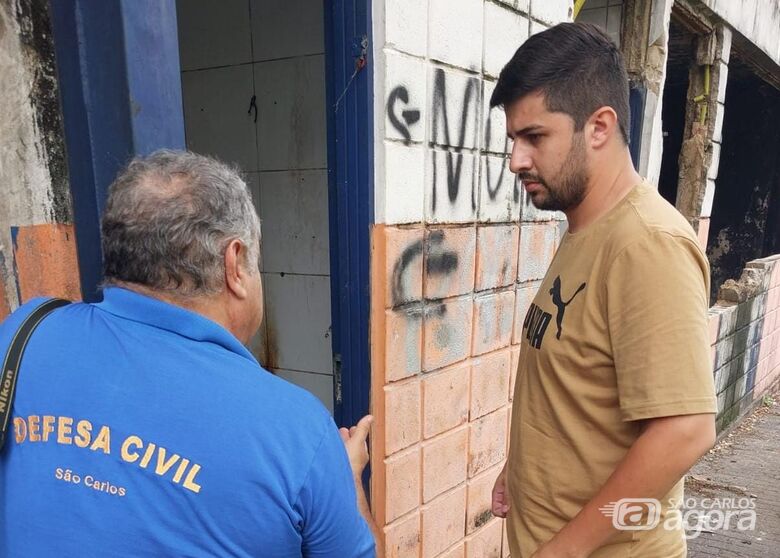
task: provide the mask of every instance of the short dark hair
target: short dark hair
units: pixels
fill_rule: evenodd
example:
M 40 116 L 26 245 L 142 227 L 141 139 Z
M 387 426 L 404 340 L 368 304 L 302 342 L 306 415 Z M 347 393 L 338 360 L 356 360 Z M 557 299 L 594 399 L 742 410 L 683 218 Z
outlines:
M 604 31 L 595 25 L 583 23 L 562 23 L 545 31 L 532 36 L 522 44 L 501 72 L 495 89 L 490 100 L 490 108 L 500 105 L 505 107 L 515 101 L 531 93 L 540 92 L 544 95 L 547 111 L 566 113 L 573 118 L 576 132 L 582 130 L 587 119 L 601 106 L 610 106 L 616 112 L 620 130 L 625 143 L 629 144 L 629 83 L 622 56 L 617 46 Z

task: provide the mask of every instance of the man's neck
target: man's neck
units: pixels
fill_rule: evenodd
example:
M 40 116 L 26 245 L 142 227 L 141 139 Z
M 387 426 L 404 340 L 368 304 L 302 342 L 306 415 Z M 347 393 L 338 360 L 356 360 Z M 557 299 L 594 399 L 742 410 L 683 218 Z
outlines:
M 577 206 L 565 212 L 568 222 L 568 229 L 572 234 L 584 229 L 614 208 L 634 187 L 642 181 L 642 177 L 636 172 L 628 155 L 625 160 L 619 167 L 611 166 L 594 165 L 594 170 L 591 174 L 584 198 Z M 603 170 L 599 171 L 600 166 Z
M 235 335 L 235 328 L 233 328 L 224 304 L 219 298 L 219 295 L 209 296 L 179 296 L 174 293 L 170 293 L 149 288 L 136 283 L 122 282 L 117 281 L 115 285 L 135 292 L 185 309 L 198 314 L 212 321 L 217 323 Z

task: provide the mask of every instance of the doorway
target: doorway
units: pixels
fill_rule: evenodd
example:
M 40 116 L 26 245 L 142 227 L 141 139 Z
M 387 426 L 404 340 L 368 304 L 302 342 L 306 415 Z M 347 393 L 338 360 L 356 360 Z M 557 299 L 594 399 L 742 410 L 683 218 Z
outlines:
M 334 380 L 331 301 L 331 261 L 328 178 L 328 142 L 326 100 L 325 20 L 323 2 L 304 0 L 176 0 L 186 141 L 187 148 L 237 165 L 245 176 L 262 222 L 263 243 L 261 269 L 264 285 L 265 320 L 250 348 L 268 370 L 314 393 L 332 413 L 334 409 Z

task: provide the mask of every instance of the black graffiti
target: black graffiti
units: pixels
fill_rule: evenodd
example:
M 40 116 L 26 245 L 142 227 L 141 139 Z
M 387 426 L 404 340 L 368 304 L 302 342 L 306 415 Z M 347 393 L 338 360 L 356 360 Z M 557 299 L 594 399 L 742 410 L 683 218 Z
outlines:
M 403 283 L 403 278 L 410 265 L 417 257 L 422 255 L 423 251 L 423 242 L 420 240 L 406 247 L 394 265 L 392 277 L 391 298 L 393 308 L 409 301 L 409 297 L 405 291 Z
M 488 195 L 491 201 L 495 201 L 501 188 L 502 183 L 506 169 L 506 164 L 503 164 L 494 188 L 491 184 L 490 173 L 490 166 L 485 163 L 485 171 L 487 190 Z M 492 131 L 491 119 L 487 116 L 485 127 L 485 145 L 489 144 Z M 519 182 L 515 177 L 513 187 L 513 202 L 518 203 L 520 199 L 520 191 Z M 508 138 L 504 136 L 503 154 L 506 153 L 508 146 Z
M 460 182 L 463 160 L 461 151 L 465 143 L 468 118 L 473 104 L 476 112 L 478 88 L 478 80 L 470 77 L 464 89 L 462 108 L 459 121 L 460 125 L 457 139 L 454 143 L 450 132 L 449 117 L 446 106 L 447 99 L 446 78 L 444 70 L 436 69 L 434 79 L 432 126 L 432 136 L 431 147 L 439 143 L 439 129 L 443 128 L 444 140 L 444 145 L 452 147 L 454 152 L 446 151 L 447 171 L 447 192 L 450 203 L 454 203 L 459 196 Z M 432 209 L 435 213 L 437 205 L 437 197 L 436 178 L 437 170 L 436 159 L 437 153 L 433 151 L 433 190 L 431 199 Z M 474 181 L 472 181 L 471 202 L 472 210 L 476 210 L 476 194 Z M 453 166 L 453 157 L 458 160 Z
M 446 276 L 456 272 L 459 264 L 459 258 L 456 252 L 449 250 L 440 250 L 439 247 L 444 243 L 445 237 L 444 231 L 439 230 L 430 232 L 427 239 L 427 252 L 425 256 L 425 267 L 427 275 L 438 276 Z M 422 256 L 426 247 L 423 241 L 419 240 L 406 247 L 393 266 L 391 293 L 391 301 L 394 308 L 411 301 L 412 297 L 406 292 L 404 285 L 404 277 L 409 267 L 415 259 Z M 446 305 L 438 304 L 425 310 L 429 314 L 435 314 L 441 316 L 446 313 Z M 420 313 L 411 312 L 410 315 L 417 317 Z
M 390 93 L 387 104 L 387 114 L 390 121 L 393 126 L 404 138 L 405 143 L 411 142 L 411 135 L 408 126 L 417 123 L 420 119 L 420 111 L 416 109 L 405 109 L 401 111 L 401 117 L 405 122 L 401 122 L 396 113 L 396 104 L 399 100 L 405 105 L 409 103 L 409 93 L 405 86 L 397 86 Z

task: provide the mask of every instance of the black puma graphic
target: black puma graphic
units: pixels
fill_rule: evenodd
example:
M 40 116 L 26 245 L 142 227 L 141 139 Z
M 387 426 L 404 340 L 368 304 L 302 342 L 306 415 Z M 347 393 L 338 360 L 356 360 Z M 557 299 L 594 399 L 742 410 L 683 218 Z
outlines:
M 552 298 L 552 302 L 557 308 L 557 317 L 556 315 L 557 331 L 556 338 L 560 340 L 562 332 L 562 326 L 565 309 L 580 292 L 586 287 L 586 283 L 583 282 L 568 301 L 564 302 L 561 295 L 561 280 L 559 275 L 554 280 L 553 286 L 549 292 Z

